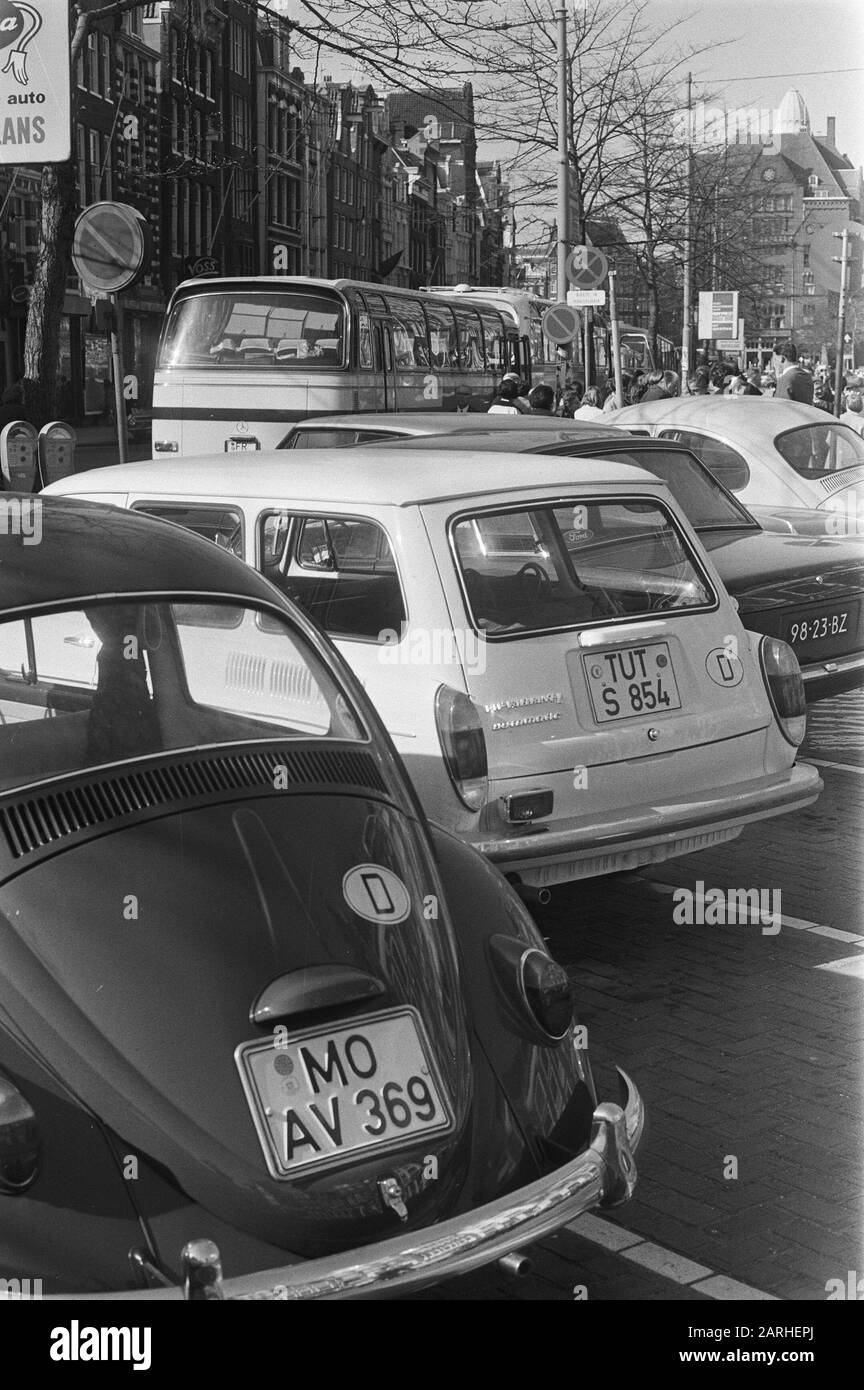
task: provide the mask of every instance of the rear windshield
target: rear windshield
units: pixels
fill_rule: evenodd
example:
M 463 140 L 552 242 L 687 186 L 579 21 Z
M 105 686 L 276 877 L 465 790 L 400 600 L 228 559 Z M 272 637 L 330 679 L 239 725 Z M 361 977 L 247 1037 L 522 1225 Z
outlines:
M 164 369 L 221 366 L 243 369 L 275 368 L 307 371 L 315 365 L 340 366 L 344 362 L 345 312 L 341 302 L 322 294 L 288 290 L 258 290 L 240 288 L 233 291 L 204 292 L 181 299 L 172 309 L 160 345 L 157 367 Z
M 688 452 L 673 449 L 665 450 L 655 449 L 642 453 L 637 450 L 632 454 L 620 452 L 605 453 L 602 444 L 598 443 L 592 457 L 606 457 L 617 463 L 625 463 L 648 471 L 665 482 L 693 527 L 702 529 L 740 527 L 759 528 L 752 516 L 740 506 L 704 465 Z M 556 454 L 567 455 L 567 448 L 555 449 Z
M 657 501 L 635 500 L 578 501 L 518 510 L 479 513 L 453 520 L 451 536 L 470 615 L 476 628 L 491 638 L 648 617 L 663 613 L 712 607 L 716 598 L 670 514 Z
M 775 438 L 775 447 L 790 466 L 801 476 L 807 478 L 816 478 L 864 463 L 864 439 L 848 426 L 834 423 L 820 423 L 784 432 Z
M 143 600 L 92 604 L 0 623 L 0 790 L 95 767 L 173 751 L 209 746 L 297 738 L 365 740 L 364 728 L 333 676 L 300 636 L 274 615 L 244 605 L 190 602 L 148 602 Z M 214 625 L 214 609 L 225 616 Z

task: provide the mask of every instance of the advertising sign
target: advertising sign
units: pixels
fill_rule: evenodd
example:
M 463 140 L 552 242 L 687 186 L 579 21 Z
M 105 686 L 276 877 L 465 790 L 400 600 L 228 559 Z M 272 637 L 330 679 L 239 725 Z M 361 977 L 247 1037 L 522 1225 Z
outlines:
M 0 0 L 0 164 L 40 164 L 64 162 L 71 157 L 71 104 L 69 8 L 55 0 Z
M 732 339 L 736 334 L 738 323 L 738 303 L 739 295 L 737 291 L 711 291 L 699 293 L 698 339 Z

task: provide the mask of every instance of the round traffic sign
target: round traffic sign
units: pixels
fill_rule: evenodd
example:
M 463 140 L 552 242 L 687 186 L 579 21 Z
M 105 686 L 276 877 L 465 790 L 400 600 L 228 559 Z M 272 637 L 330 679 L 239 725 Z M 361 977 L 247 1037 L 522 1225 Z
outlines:
M 85 286 L 103 293 L 116 293 L 131 286 L 145 270 L 149 254 L 150 236 L 147 221 L 138 210 L 126 204 L 104 201 L 87 207 L 77 219 L 74 233 L 72 255 L 76 270 Z
M 569 253 L 565 265 L 565 269 L 568 279 L 575 288 L 586 289 L 597 288 L 607 276 L 609 268 L 608 260 L 604 253 L 597 248 L 585 245 L 578 245 Z
M 563 345 L 569 343 L 578 335 L 580 326 L 578 313 L 565 302 L 559 302 L 545 311 L 542 320 L 542 330 L 546 337 L 553 343 Z

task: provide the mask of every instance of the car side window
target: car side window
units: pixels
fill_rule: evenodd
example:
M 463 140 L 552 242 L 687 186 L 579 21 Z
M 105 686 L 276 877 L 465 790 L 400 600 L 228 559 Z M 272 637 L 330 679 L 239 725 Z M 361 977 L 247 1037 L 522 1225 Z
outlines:
M 259 521 L 259 552 L 263 572 L 291 599 L 301 606 L 328 634 L 377 642 L 393 642 L 393 633 L 399 634 L 407 614 L 403 593 L 390 543 L 382 527 L 368 518 L 344 517 L 294 517 L 286 512 L 268 512 Z
M 659 437 L 676 441 L 687 446 L 722 483 L 733 492 L 740 492 L 746 487 L 750 479 L 750 469 L 743 455 L 725 443 L 698 431 L 671 428 L 659 431 Z
M 348 446 L 354 444 L 357 439 L 357 430 L 353 428 L 340 429 L 336 427 L 324 429 L 299 429 L 291 433 L 279 447 L 303 449 L 308 448 L 327 448 Z

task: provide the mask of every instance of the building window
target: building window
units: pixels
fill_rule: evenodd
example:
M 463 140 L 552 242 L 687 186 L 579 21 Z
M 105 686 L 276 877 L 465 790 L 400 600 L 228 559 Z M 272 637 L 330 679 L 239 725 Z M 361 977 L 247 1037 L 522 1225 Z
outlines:
M 232 70 L 235 75 L 248 80 L 251 76 L 252 69 L 251 54 L 251 36 L 249 30 L 243 26 L 236 20 L 231 20 L 231 54 Z
M 234 145 L 244 150 L 249 150 L 251 139 L 251 114 L 249 102 L 243 97 L 235 92 L 232 96 L 231 115 L 231 140 Z

